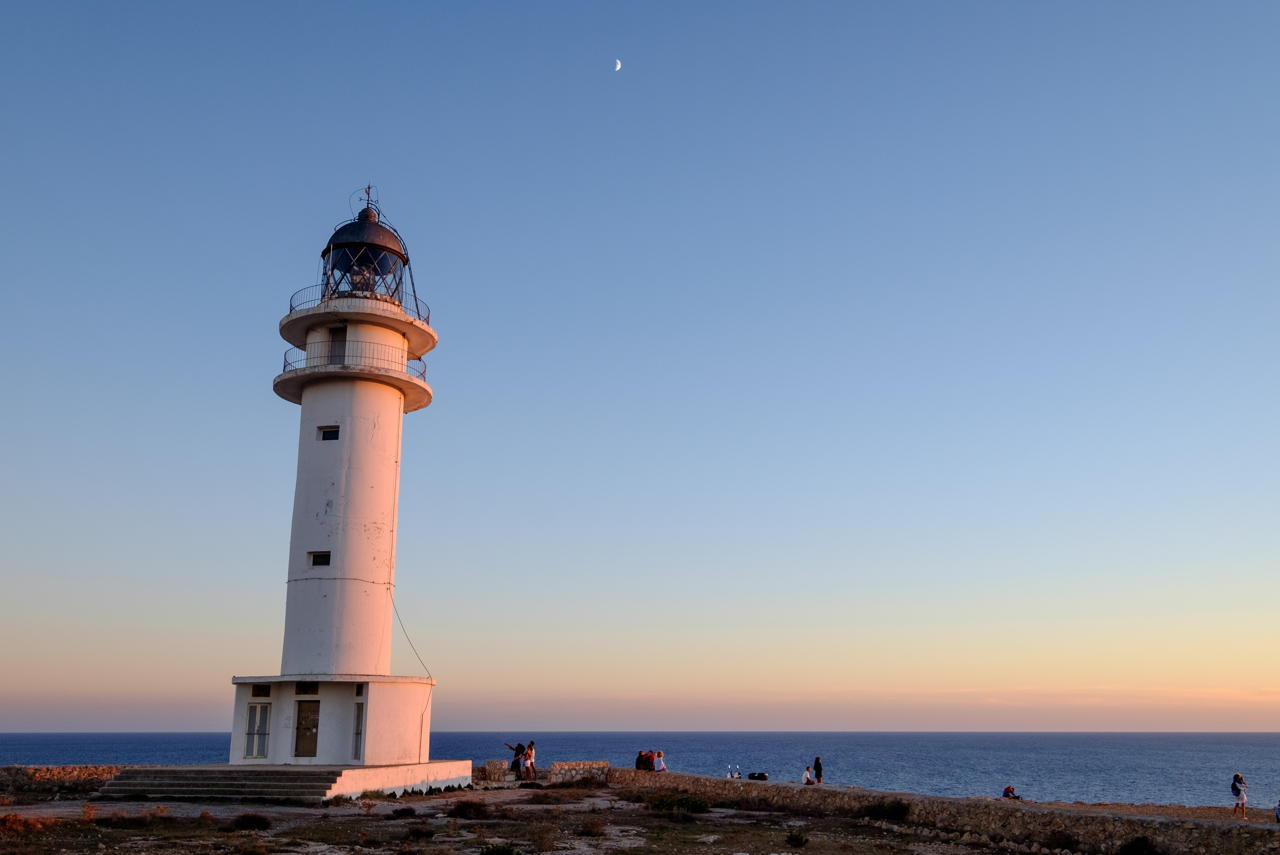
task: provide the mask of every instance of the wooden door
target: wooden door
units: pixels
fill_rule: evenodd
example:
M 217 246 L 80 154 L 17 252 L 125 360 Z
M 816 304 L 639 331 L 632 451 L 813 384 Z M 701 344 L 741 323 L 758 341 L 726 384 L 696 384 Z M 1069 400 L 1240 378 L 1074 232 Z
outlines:
M 294 757 L 315 757 L 317 753 L 317 744 L 319 716 L 319 701 L 298 701 L 297 706 Z

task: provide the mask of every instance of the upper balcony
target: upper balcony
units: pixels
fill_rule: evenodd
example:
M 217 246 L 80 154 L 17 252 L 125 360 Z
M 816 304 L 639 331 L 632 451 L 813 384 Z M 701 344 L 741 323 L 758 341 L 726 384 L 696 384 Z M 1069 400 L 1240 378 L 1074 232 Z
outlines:
M 383 383 L 399 389 L 404 394 L 404 412 L 409 413 L 428 406 L 434 394 L 426 381 L 426 365 L 419 359 L 409 358 L 403 349 L 383 343 L 359 340 L 313 342 L 308 349 L 292 348 L 285 353 L 281 373 L 273 381 L 274 391 L 281 397 L 293 403 L 301 403 L 303 388 L 309 383 L 321 380 L 346 379 L 364 379 Z
M 297 291 L 290 299 L 289 312 L 279 323 L 280 334 L 289 343 L 299 348 L 306 347 L 307 332 L 315 326 L 347 321 L 370 323 L 396 330 L 405 336 L 410 356 L 417 358 L 432 350 L 438 342 L 438 336 L 430 325 L 430 309 L 406 288 L 388 288 L 375 283 L 366 288 L 365 283 L 347 278 L 339 282 L 329 281 Z

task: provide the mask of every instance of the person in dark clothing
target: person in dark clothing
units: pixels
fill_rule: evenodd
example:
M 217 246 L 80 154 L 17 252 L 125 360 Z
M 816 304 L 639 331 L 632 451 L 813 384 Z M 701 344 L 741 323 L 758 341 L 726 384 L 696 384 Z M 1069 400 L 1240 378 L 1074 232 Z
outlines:
M 814 776 L 818 785 L 823 783 L 823 767 L 821 757 L 815 757 L 815 759 L 812 767 Z
M 639 750 L 635 762 L 634 766 L 636 770 L 645 770 L 645 753 L 643 750 Z
M 1021 795 L 1016 794 L 1014 786 L 1010 785 L 1003 789 L 1002 798 L 1008 799 L 1021 800 Z
M 521 775 L 521 761 L 525 754 L 526 748 L 524 744 L 520 743 L 515 746 L 505 743 L 502 744 L 514 753 L 509 767 L 511 771 Z

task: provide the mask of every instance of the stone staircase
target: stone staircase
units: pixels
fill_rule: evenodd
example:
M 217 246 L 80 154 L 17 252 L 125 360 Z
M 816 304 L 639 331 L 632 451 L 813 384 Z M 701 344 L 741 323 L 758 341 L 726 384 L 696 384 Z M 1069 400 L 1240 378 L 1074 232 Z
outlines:
M 315 805 L 325 799 L 344 771 L 343 767 L 255 766 L 210 765 L 177 767 L 138 767 L 124 769 L 101 788 L 94 798 L 121 800 L 245 801 L 289 803 Z

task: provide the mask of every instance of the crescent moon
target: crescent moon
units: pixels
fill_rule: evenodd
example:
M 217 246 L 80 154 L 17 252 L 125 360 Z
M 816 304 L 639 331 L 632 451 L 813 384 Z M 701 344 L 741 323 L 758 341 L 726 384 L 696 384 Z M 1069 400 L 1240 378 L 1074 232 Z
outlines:
M 622 65 L 620 59 L 616 59 L 615 62 L 615 71 L 619 71 L 621 69 Z

